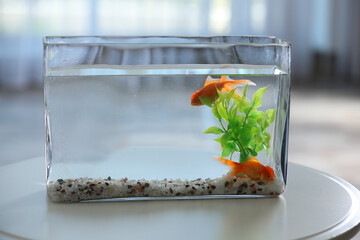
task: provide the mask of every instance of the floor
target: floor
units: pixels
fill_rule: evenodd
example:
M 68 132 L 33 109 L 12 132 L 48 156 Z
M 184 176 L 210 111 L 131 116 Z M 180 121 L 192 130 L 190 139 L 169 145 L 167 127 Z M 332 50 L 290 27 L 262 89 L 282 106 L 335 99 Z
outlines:
M 289 161 L 305 165 L 342 178 L 360 189 L 360 115 L 360 95 L 346 92 L 339 93 L 334 91 L 310 92 L 299 90 L 293 90 L 291 100 L 291 114 L 289 148 Z M 22 93 L 16 93 L 0 92 L 0 167 L 26 159 L 44 155 L 43 99 L 41 90 L 35 90 Z M 359 235 L 354 239 L 360 239 Z

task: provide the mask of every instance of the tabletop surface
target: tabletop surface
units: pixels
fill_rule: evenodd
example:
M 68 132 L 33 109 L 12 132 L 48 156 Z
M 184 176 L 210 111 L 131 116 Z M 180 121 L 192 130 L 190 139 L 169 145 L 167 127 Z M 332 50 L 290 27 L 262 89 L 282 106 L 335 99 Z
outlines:
M 271 198 L 215 199 L 188 200 L 114 201 L 71 203 L 54 203 L 48 200 L 46 193 L 44 158 L 35 158 L 5 166 L 0 168 L 0 237 L 12 239 L 119 239 L 185 239 L 325 239 L 335 238 L 342 239 L 349 239 L 360 230 L 360 192 L 353 186 L 339 178 L 300 165 L 289 163 L 287 188 L 283 196 Z

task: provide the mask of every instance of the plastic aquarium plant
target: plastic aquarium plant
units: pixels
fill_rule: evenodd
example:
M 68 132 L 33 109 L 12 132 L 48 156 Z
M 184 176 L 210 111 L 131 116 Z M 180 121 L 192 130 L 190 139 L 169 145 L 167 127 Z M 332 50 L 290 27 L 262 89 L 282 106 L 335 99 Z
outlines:
M 249 100 L 246 96 L 247 84 L 242 91 L 242 95 L 237 94 L 234 88 L 231 92 L 225 93 L 218 91 L 219 97 L 212 105 L 205 98 L 201 98 L 203 103 L 212 108 L 212 112 L 222 127 L 220 128 L 216 126 L 208 128 L 204 133 L 222 134 L 222 135 L 214 140 L 221 144 L 222 150 L 221 158 L 230 156 L 231 160 L 235 151 L 240 153 L 239 163 L 243 163 L 249 159 L 250 155 L 256 157 L 260 151 L 265 149 L 268 157 L 270 153 L 270 140 L 271 136 L 267 130 L 268 126 L 274 121 L 275 115 L 275 109 L 270 109 L 265 112 L 260 111 L 256 109 L 262 105 L 261 100 L 264 93 L 267 88 L 261 88 L 255 92 L 251 105 Z M 225 127 L 223 122 L 227 123 Z
M 272 181 L 274 178 L 274 172 L 270 167 L 264 166 L 255 158 L 259 152 L 265 149 L 268 157 L 270 153 L 270 133 L 266 130 L 275 118 L 275 109 L 269 109 L 265 112 L 257 110 L 262 104 L 261 99 L 267 87 L 258 89 L 253 96 L 251 105 L 249 100 L 246 96 L 248 84 L 246 84 L 242 91 L 242 95 L 238 94 L 236 88 L 232 89 L 230 92 L 224 93 L 217 89 L 217 98 L 215 101 L 207 95 L 199 96 L 199 100 L 204 104 L 212 108 L 212 113 L 219 122 L 221 127 L 215 126 L 208 128 L 204 133 L 220 134 L 222 135 L 214 140 L 220 143 L 222 149 L 221 158 L 216 158 L 221 162 L 232 167 L 229 176 L 244 175 L 254 180 L 263 180 Z M 224 158 L 229 156 L 231 161 L 235 152 L 239 152 L 239 164 L 236 164 Z

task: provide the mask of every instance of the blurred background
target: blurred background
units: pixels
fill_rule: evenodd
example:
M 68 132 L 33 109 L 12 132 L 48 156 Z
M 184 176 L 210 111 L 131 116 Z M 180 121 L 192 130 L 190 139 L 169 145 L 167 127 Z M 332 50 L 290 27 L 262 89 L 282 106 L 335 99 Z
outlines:
M 360 101 L 360 1 L 354 0 L 341 1 L 335 0 L 147 0 L 18 0 L 0 0 L 0 166 L 39 156 L 44 155 L 44 141 L 42 85 L 42 59 L 43 55 L 42 38 L 47 35 L 273 35 L 292 43 L 292 87 L 289 161 L 309 166 L 340 177 L 360 188 Z

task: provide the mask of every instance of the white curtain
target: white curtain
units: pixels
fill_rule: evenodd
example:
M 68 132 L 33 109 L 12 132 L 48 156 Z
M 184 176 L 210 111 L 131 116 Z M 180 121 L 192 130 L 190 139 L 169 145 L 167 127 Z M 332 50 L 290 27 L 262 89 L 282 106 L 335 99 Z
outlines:
M 67 0 L 0 0 L 0 88 L 21 90 L 31 87 L 40 87 L 42 83 L 42 37 L 46 35 L 223 35 L 275 35 L 292 43 L 292 73 L 294 77 L 308 79 L 311 74 L 312 66 L 312 52 L 317 51 L 326 51 L 336 55 L 335 73 L 341 76 L 348 76 L 342 80 L 360 84 L 360 18 L 358 12 L 360 8 L 360 2 L 356 0 L 341 1 L 333 0 L 191 0 L 170 1 L 166 0 L 79 0 L 75 1 Z

